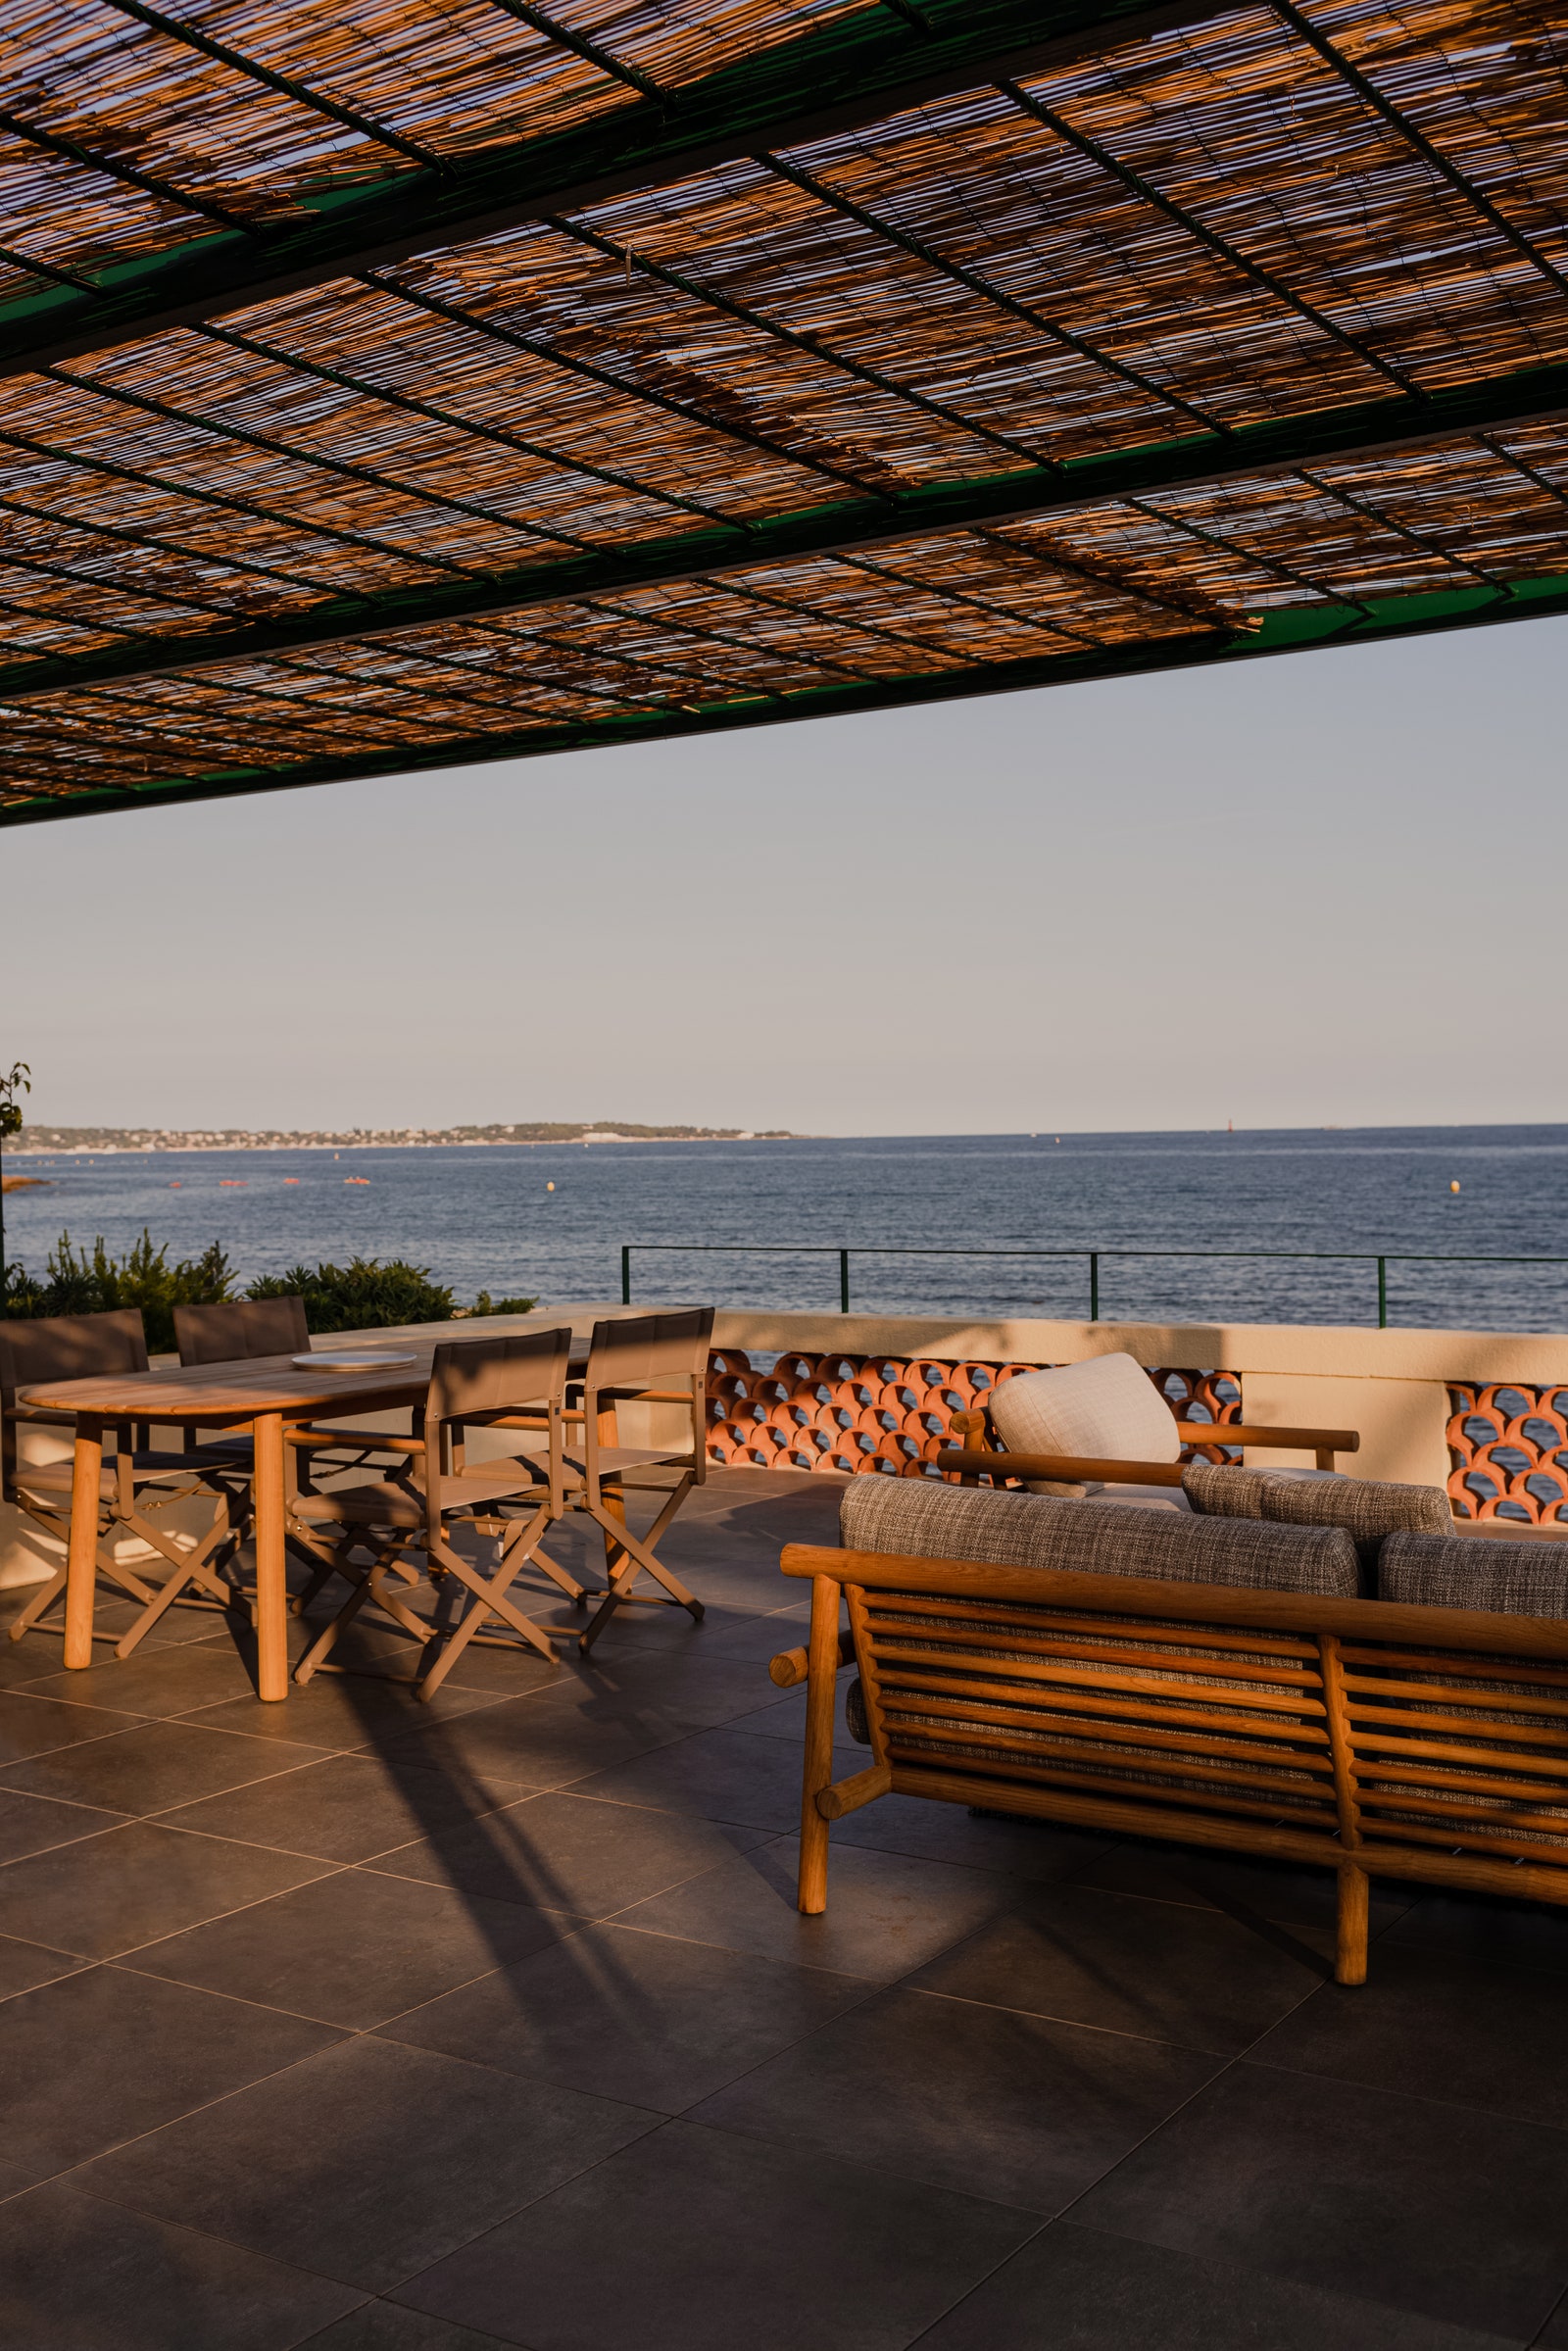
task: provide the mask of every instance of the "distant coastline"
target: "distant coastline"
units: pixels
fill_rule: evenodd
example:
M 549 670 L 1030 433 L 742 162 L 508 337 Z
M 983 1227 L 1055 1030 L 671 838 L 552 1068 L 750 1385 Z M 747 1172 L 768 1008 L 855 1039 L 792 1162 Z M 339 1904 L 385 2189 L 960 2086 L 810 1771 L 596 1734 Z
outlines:
M 217 1151 L 285 1150 L 294 1151 L 508 1145 L 533 1146 L 641 1142 L 776 1140 L 797 1139 L 787 1130 L 734 1130 L 679 1125 L 522 1122 L 440 1129 L 326 1130 L 162 1130 L 30 1125 L 6 1146 L 6 1156 Z

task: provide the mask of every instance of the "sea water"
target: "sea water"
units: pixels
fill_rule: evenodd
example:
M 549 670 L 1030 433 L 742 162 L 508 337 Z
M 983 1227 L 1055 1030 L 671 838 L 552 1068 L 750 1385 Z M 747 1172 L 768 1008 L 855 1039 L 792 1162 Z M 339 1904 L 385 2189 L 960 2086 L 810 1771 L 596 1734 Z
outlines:
M 7 1254 L 38 1272 L 61 1230 L 122 1254 L 146 1227 L 177 1259 L 220 1241 L 241 1278 L 356 1255 L 411 1258 L 467 1302 L 481 1290 L 560 1301 L 619 1298 L 622 1244 L 681 1244 L 680 1250 L 633 1250 L 633 1299 L 837 1310 L 840 1246 L 860 1249 L 1384 1251 L 1396 1256 L 1568 1254 L 1568 1126 L 1295 1131 L 1291 1132 L 808 1139 L 783 1142 L 616 1144 L 6 1156 L 6 1170 L 47 1179 L 5 1200 Z M 1376 1264 L 1103 1254 L 1099 1269 L 1102 1318 L 1375 1323 Z M 1090 1309 L 1086 1257 L 865 1255 L 851 1258 L 852 1306 L 895 1313 L 1084 1317 Z M 1391 1324 L 1549 1330 L 1568 1328 L 1568 1266 L 1410 1264 L 1388 1266 Z M 745 1253 L 697 1254 L 693 1244 L 724 1244 Z

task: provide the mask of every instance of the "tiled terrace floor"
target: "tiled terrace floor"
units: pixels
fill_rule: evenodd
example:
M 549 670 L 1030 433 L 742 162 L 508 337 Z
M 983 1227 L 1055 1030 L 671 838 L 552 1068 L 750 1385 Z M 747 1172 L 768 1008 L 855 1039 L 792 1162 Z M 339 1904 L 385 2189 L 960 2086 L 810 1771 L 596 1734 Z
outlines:
M 805 1922 L 791 1902 L 802 1702 L 767 1683 L 765 1658 L 801 1638 L 799 1591 L 775 1570 L 783 1539 L 833 1540 L 837 1481 L 722 1473 L 688 1512 L 669 1548 L 710 1606 L 706 1625 L 641 1611 L 612 1627 L 590 1671 L 472 1651 L 431 1709 L 382 1681 L 338 1677 L 263 1710 L 228 1633 L 192 1613 L 132 1662 L 62 1676 L 57 1642 L 30 1637 L 0 1658 L 0 2337 L 9 2351 L 1480 2351 L 1568 2338 L 1568 1915 L 1425 1896 L 1377 1898 L 1370 1984 L 1348 1992 L 1328 1983 L 1329 1881 L 887 1799 L 835 1830 L 827 1916 Z

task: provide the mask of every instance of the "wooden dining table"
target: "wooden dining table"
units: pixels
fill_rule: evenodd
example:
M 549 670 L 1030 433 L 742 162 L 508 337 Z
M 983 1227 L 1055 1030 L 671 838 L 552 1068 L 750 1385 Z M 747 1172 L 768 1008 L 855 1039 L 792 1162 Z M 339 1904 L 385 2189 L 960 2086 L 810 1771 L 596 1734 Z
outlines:
M 435 1347 L 455 1341 L 450 1326 L 435 1333 L 427 1326 L 407 1336 L 391 1331 L 337 1341 L 342 1351 L 380 1351 L 414 1360 L 369 1371 L 316 1371 L 285 1355 L 34 1384 L 19 1391 L 19 1402 L 74 1415 L 75 1428 L 63 1663 L 69 1669 L 86 1669 L 92 1662 L 100 1482 L 105 1426 L 126 1421 L 228 1431 L 249 1430 L 252 1440 L 258 1696 L 280 1701 L 288 1694 L 285 1458 L 285 1426 L 409 1408 L 425 1402 Z M 574 1334 L 570 1372 L 577 1377 L 587 1364 L 588 1333 Z M 495 1336 L 513 1328 L 549 1327 L 550 1316 L 508 1319 Z

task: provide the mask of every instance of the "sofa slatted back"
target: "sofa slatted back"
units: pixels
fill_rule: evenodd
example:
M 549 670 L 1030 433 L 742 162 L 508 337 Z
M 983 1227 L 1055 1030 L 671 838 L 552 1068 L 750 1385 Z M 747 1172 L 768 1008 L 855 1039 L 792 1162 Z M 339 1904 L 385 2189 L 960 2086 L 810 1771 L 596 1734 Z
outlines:
M 1341 1876 L 1341 1982 L 1363 1980 L 1367 1877 L 1394 1876 L 1568 1903 L 1568 1622 L 1338 1597 L 790 1545 L 783 1572 L 813 1580 L 812 1647 L 775 1661 L 774 1681 L 809 1680 L 800 1907 L 824 1907 L 828 1822 L 884 1793 L 919 1796 L 1334 1867 Z M 860 1675 L 874 1765 L 852 1781 L 831 1785 L 835 1670 L 851 1650 Z

